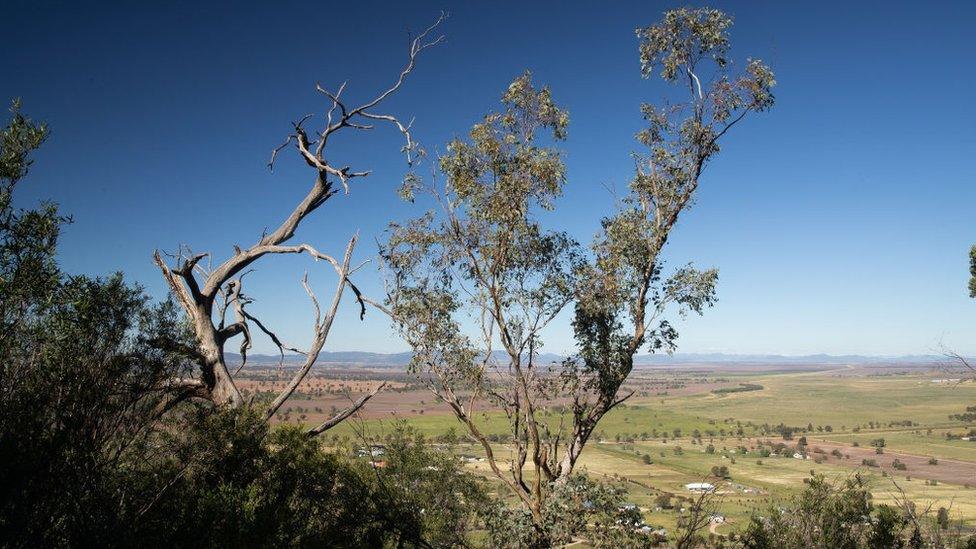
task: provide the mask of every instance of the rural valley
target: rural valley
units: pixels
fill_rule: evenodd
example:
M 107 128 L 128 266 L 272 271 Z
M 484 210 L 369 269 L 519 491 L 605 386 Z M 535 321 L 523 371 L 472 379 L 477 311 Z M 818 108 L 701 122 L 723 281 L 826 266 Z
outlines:
M 976 421 L 953 419 L 976 401 L 976 385 L 948 360 L 922 362 L 864 362 L 852 364 L 777 363 L 774 358 L 764 363 L 688 363 L 637 367 L 625 388 L 635 394 L 602 421 L 594 443 L 584 451 L 581 462 L 588 473 L 623 487 L 647 524 L 673 531 L 682 515 L 681 510 L 698 496 L 686 486 L 704 482 L 715 486 L 713 533 L 728 533 L 745 527 L 752 513 L 763 512 L 772 502 L 800 491 L 813 473 L 839 479 L 860 475 L 878 503 L 895 503 L 908 499 L 920 509 L 946 509 L 951 517 L 971 527 L 976 525 Z M 433 397 L 417 376 L 406 371 L 402 356 L 388 361 L 369 356 L 357 364 L 326 363 L 319 365 L 277 415 L 275 422 L 316 425 L 379 384 L 387 384 L 358 415 L 332 431 L 328 443 L 353 454 L 361 447 L 383 444 L 392 430 L 405 425 L 424 434 L 429 444 L 449 450 L 470 469 L 492 482 L 482 448 L 461 434 L 461 426 L 446 404 Z M 495 454 L 503 459 L 512 459 L 512 448 L 504 442 L 510 426 L 501 410 L 489 407 L 477 413 L 483 432 L 495 437 Z M 287 378 L 268 356 L 265 369 L 252 370 L 243 386 L 252 394 L 271 393 Z M 551 401 L 543 413 L 557 424 L 566 407 Z

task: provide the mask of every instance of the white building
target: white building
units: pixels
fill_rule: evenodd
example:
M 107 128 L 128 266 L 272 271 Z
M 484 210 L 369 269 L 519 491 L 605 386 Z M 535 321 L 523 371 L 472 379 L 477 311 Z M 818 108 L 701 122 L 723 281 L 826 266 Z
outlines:
M 709 483 L 701 482 L 699 483 L 690 483 L 685 485 L 686 489 L 693 492 L 711 492 L 715 490 L 715 486 Z

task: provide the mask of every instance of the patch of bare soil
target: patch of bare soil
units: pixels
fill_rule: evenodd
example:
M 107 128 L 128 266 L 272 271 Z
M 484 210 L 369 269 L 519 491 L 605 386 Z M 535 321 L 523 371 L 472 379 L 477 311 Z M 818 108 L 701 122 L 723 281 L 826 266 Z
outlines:
M 968 484 L 976 486 L 976 463 L 947 459 L 938 459 L 938 464 L 929 464 L 930 457 L 885 450 L 883 454 L 877 454 L 873 447 L 855 447 L 847 444 L 815 440 L 811 440 L 808 447 L 809 456 L 823 456 L 828 464 L 853 467 L 864 467 L 863 460 L 873 460 L 879 468 L 896 477 L 908 477 L 963 485 Z M 907 468 L 903 470 L 895 469 L 894 463 L 896 459 Z M 835 449 L 845 456 L 839 458 L 830 453 Z M 823 455 L 816 452 L 817 448 L 824 451 Z

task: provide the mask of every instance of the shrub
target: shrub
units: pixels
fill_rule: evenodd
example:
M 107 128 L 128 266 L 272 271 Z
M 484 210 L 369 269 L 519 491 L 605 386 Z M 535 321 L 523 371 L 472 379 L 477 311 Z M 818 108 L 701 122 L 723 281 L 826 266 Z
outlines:
M 673 509 L 672 498 L 672 494 L 666 492 L 660 494 L 655 497 L 655 505 L 663 509 Z

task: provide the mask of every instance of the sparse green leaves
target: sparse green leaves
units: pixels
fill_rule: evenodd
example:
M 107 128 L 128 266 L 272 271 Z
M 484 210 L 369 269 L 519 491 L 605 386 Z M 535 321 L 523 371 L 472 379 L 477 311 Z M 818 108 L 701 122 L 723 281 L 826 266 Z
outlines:
M 971 298 L 976 298 L 976 246 L 973 246 L 970 250 L 970 268 L 969 293 Z
M 537 324 L 554 315 L 569 302 L 575 289 L 574 273 L 581 261 L 578 244 L 563 233 L 545 231 L 534 218 L 537 211 L 551 209 L 565 182 L 565 169 L 560 150 L 540 145 L 540 129 L 549 131 L 553 140 L 564 139 L 569 115 L 556 105 L 548 88 L 535 89 L 528 72 L 514 80 L 502 96 L 503 111 L 489 114 L 469 131 L 469 139 L 452 141 L 438 163 L 446 182 L 438 198 L 441 208 L 403 225 L 393 225 L 382 255 L 391 275 L 390 301 L 402 333 L 416 350 L 416 369 L 443 364 L 442 374 L 452 381 L 479 382 L 478 352 L 492 344 L 482 333 L 477 344 L 464 337 L 458 317 L 471 310 L 504 319 L 505 345 L 517 355 L 538 343 Z M 407 180 L 400 194 L 411 200 L 418 186 L 415 178 Z
M 668 321 L 660 317 L 669 305 L 676 304 L 682 313 L 690 311 L 699 314 L 714 303 L 717 270 L 698 271 L 687 265 L 662 284 L 660 256 L 682 213 L 692 206 L 702 170 L 719 151 L 719 140 L 749 112 L 768 110 L 775 101 L 771 90 L 776 84 L 772 71 L 759 60 L 749 60 L 742 74 L 731 75 L 729 30 L 733 20 L 719 10 L 686 8 L 667 11 L 659 23 L 637 30 L 642 76 L 649 77 L 659 68 L 661 78 L 683 92 L 685 101 L 666 101 L 663 106 L 643 104 L 640 112 L 648 125 L 635 136 L 646 149 L 636 155 L 637 171 L 617 213 L 604 219 L 601 232 L 594 243 L 595 269 L 592 275 L 608 308 L 602 314 L 626 316 L 632 321 L 630 352 L 647 343 L 651 350 L 673 349 L 677 333 Z M 576 319 L 589 318 L 591 314 L 578 315 Z
M 711 306 L 716 302 L 715 289 L 718 278 L 718 270 L 713 268 L 701 272 L 689 264 L 675 272 L 664 285 L 664 299 L 679 304 L 684 311 L 690 311 L 701 315 L 705 307 Z
M 401 199 L 407 202 L 414 202 L 417 189 L 419 188 L 422 182 L 419 176 L 415 173 L 411 171 L 406 174 L 402 183 L 398 190 L 398 194 Z
M 740 80 L 740 87 L 748 93 L 749 105 L 755 110 L 760 112 L 769 109 L 774 103 L 775 99 L 772 93 L 772 88 L 777 84 L 772 70 L 760 60 L 750 59 L 746 68 L 747 75 Z
M 638 28 L 636 33 L 640 42 L 639 50 L 642 75 L 647 79 L 656 67 L 660 67 L 662 79 L 673 81 L 683 74 L 683 69 L 688 66 L 694 66 L 702 57 L 709 57 L 718 65 L 723 67 L 728 63 L 726 58 L 729 47 L 728 29 L 732 24 L 732 19 L 720 10 L 705 8 L 698 9 L 682 8 L 665 12 L 662 22 L 643 28 Z
M 390 273 L 388 302 L 399 329 L 415 351 L 414 367 L 485 447 L 496 474 L 525 505 L 520 509 L 500 508 L 487 518 L 495 546 L 559 543 L 583 528 L 596 533 L 601 525 L 579 523 L 582 512 L 548 516 L 552 504 L 571 510 L 576 502 L 559 502 L 563 490 L 576 486 L 572 474 L 577 458 L 601 418 L 627 397 L 618 393 L 633 368 L 635 354 L 643 350 L 672 352 L 679 336 L 669 317 L 702 312 L 715 302 L 716 269 L 698 270 L 689 264 L 666 276 L 660 256 L 682 212 L 691 206 L 704 165 L 719 151 L 719 139 L 748 112 L 765 110 L 773 104 L 774 75 L 758 61 L 750 62 L 741 76 L 729 75 L 729 17 L 717 10 L 680 9 L 667 12 L 662 23 L 638 30 L 642 74 L 647 78 L 659 67 L 664 80 L 687 91 L 687 101 L 640 107 L 646 126 L 636 137 L 646 149 L 636 156 L 637 172 L 617 212 L 603 219 L 590 253 L 585 253 L 569 235 L 544 229 L 538 214 L 553 209 L 567 179 L 562 154 L 553 144 L 565 138 L 569 115 L 555 103 L 548 88 L 536 88 L 527 72 L 511 83 L 502 96 L 502 108 L 473 126 L 466 139 L 453 140 L 439 161 L 444 190 L 431 189 L 439 209 L 404 225 L 394 225 L 382 255 Z M 469 420 L 469 401 L 456 397 L 462 390 L 474 400 L 482 394 L 503 409 L 510 422 L 515 459 L 505 474 L 492 460 L 488 441 Z M 541 371 L 535 361 L 542 344 L 542 329 L 568 305 L 576 305 L 572 323 L 579 355 Z M 547 423 L 542 411 L 558 397 L 571 401 L 572 425 Z M 412 201 L 419 186 L 408 179 L 400 195 Z M 605 532 L 611 537 L 627 532 L 615 521 Z M 521 472 L 534 464 L 535 487 Z M 714 78 L 703 78 L 706 61 Z M 530 532 L 535 540 L 509 535 Z M 501 349 L 505 359 L 489 353 Z
M 47 125 L 35 123 L 20 112 L 20 102 L 15 100 L 10 110 L 12 115 L 6 126 L 0 129 L 0 361 L 10 358 L 3 346 L 7 338 L 15 338 L 16 328 L 26 319 L 37 314 L 49 305 L 48 298 L 58 286 L 60 273 L 55 261 L 56 245 L 61 226 L 70 219 L 59 215 L 54 204 L 45 203 L 34 209 L 21 209 L 13 207 L 13 197 L 17 184 L 29 171 L 32 153 L 43 143 L 48 134 Z
M 502 99 L 506 109 L 502 116 L 502 124 L 510 133 L 522 135 L 523 140 L 530 141 L 534 138 L 535 131 L 539 129 L 550 129 L 555 139 L 565 139 L 569 121 L 568 113 L 557 106 L 553 99 L 549 88 L 536 89 L 532 83 L 532 74 L 527 71 L 510 84 Z
M 552 147 L 541 146 L 536 142 L 539 130 L 549 130 L 554 141 L 565 138 L 569 115 L 554 103 L 548 88 L 537 89 L 532 86 L 530 73 L 525 73 L 514 81 L 503 96 L 504 111 L 489 114 L 469 132 L 470 141 L 454 140 L 447 146 L 447 154 L 440 158 L 440 169 L 447 178 L 447 187 L 457 204 L 463 206 L 467 214 L 490 223 L 519 224 L 520 220 L 528 216 L 532 207 L 552 208 L 553 200 L 561 194 L 565 178 L 565 168 L 559 151 Z
M 0 131 L 0 183 L 5 188 L 22 178 L 26 175 L 32 163 L 30 156 L 32 152 L 39 148 L 46 139 L 49 133 L 46 124 L 42 123 L 38 124 L 23 115 L 20 110 L 21 104 L 19 99 L 14 99 L 9 110 L 13 116 L 7 126 Z

